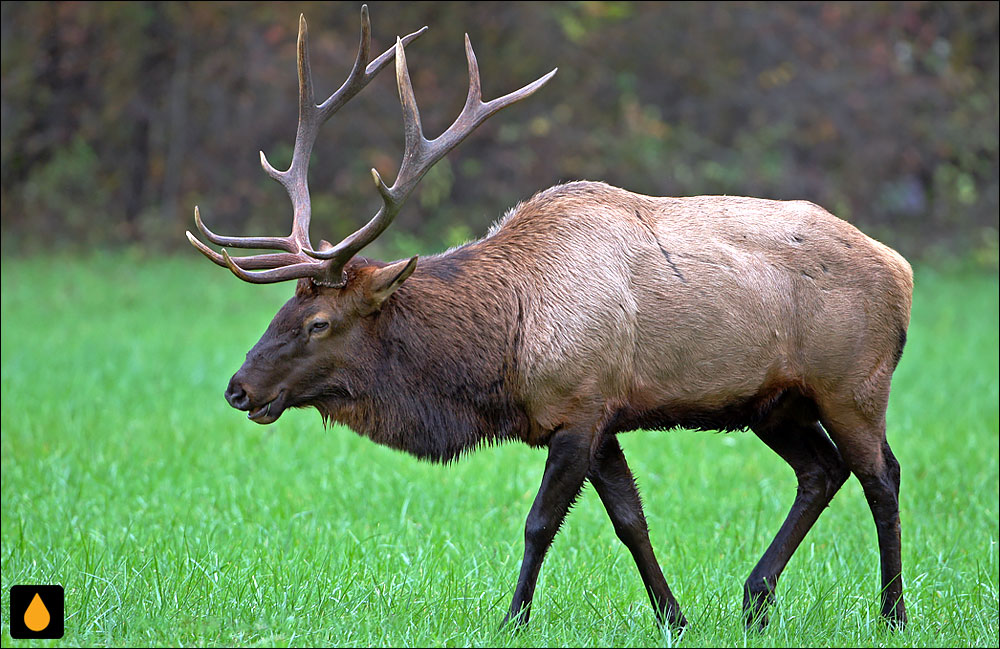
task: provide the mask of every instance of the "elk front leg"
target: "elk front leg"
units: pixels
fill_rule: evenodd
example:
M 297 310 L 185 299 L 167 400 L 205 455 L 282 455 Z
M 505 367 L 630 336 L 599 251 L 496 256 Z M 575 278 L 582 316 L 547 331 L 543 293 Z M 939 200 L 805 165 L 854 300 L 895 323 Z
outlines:
M 666 582 L 653 553 L 639 493 L 616 436 L 611 435 L 606 438 L 592 464 L 589 477 L 604 505 L 612 522 L 617 535 L 633 556 L 659 623 L 666 623 L 675 628 L 684 628 L 686 620 Z
M 549 450 L 542 482 L 527 519 L 525 527 L 525 550 L 518 581 L 510 609 L 504 620 L 504 625 L 512 621 L 519 625 L 526 624 L 529 619 L 532 598 L 543 559 L 570 507 L 580 492 L 590 466 L 590 438 L 579 430 L 565 429 L 555 433 L 549 443 Z

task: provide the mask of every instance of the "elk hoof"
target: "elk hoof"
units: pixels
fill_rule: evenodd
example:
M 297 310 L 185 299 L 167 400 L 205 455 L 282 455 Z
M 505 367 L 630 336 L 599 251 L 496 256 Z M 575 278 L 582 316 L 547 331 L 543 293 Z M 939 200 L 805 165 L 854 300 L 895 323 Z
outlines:
M 774 601 L 774 596 L 773 591 L 768 590 L 759 592 L 751 592 L 747 590 L 744 597 L 743 610 L 746 627 L 748 631 L 763 631 L 769 623 L 768 610 L 770 606 Z

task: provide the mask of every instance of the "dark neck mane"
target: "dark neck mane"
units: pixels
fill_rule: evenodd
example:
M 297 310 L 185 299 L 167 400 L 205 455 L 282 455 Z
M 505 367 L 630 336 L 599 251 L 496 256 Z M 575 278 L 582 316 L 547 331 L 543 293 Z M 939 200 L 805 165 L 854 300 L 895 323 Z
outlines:
M 525 436 L 528 419 L 516 401 L 516 361 L 521 312 L 515 288 L 478 272 L 471 245 L 422 260 L 416 271 L 388 300 L 371 324 L 371 364 L 357 380 L 359 387 L 350 406 L 318 407 L 325 417 L 342 423 L 380 444 L 400 449 L 427 460 L 448 462 L 484 443 L 491 444 Z

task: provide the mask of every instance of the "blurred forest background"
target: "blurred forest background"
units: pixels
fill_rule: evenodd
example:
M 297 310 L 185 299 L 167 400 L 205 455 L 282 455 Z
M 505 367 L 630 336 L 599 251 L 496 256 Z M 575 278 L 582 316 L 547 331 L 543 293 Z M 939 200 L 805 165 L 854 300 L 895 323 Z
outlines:
M 391 257 L 414 249 L 430 253 L 480 235 L 509 206 L 558 181 L 593 178 L 651 195 L 733 194 L 814 201 L 913 258 L 960 258 L 995 270 L 998 244 L 998 2 L 816 3 L 520 3 L 370 2 L 374 50 L 379 54 L 401 36 L 427 24 L 431 29 L 406 50 L 427 136 L 438 135 L 460 111 L 468 85 L 461 35 L 468 31 L 478 55 L 487 99 L 514 90 L 558 66 L 557 77 L 534 97 L 490 120 L 428 175 L 398 218 L 368 254 Z M 290 159 L 297 114 L 295 34 L 300 11 L 309 19 L 312 63 L 318 97 L 334 91 L 346 76 L 357 50 L 360 3 L 8 2 L 2 3 L 2 244 L 4 252 L 135 246 L 162 253 L 183 247 L 196 203 L 209 226 L 221 234 L 287 234 L 292 212 L 284 191 L 258 168 L 259 148 L 281 169 Z M 403 147 L 400 111 L 391 67 L 323 127 L 312 161 L 313 241 L 343 238 L 371 217 L 379 203 L 367 169 L 393 179 Z

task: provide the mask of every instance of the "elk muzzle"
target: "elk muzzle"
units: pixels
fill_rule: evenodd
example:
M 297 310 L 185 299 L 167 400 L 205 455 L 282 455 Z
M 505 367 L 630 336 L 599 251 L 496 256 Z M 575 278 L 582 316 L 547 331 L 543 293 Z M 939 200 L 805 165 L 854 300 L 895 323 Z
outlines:
M 272 397 L 258 398 L 252 389 L 248 390 L 242 376 L 242 369 L 232 377 L 225 392 L 225 397 L 227 401 L 233 408 L 247 412 L 248 419 L 262 425 L 272 423 L 279 418 L 286 406 L 287 391 L 283 389 L 278 390 L 276 395 Z

